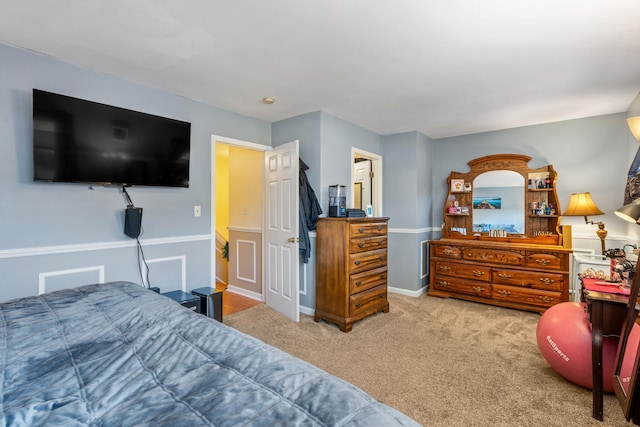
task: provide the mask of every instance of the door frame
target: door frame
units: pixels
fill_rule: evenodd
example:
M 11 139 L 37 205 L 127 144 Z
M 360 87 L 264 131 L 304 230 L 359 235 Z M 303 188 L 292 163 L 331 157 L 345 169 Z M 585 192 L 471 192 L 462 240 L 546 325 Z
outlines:
M 351 147 L 350 185 L 350 189 L 354 189 L 355 179 L 355 159 L 359 157 L 365 158 L 372 161 L 372 170 L 374 174 L 374 179 L 372 180 L 373 208 L 373 215 L 379 217 L 383 217 L 382 189 L 383 185 L 382 166 L 382 156 L 355 147 Z M 353 207 L 353 194 L 350 202 L 350 206 Z
M 215 236 L 216 224 L 216 144 L 219 143 L 264 152 L 273 150 L 273 147 L 242 140 L 216 135 L 211 135 L 211 174 L 210 178 L 211 192 L 211 222 L 210 226 L 211 234 L 211 264 L 210 275 L 212 282 L 211 288 L 215 286 L 216 258 L 215 260 L 216 242 Z M 264 289 L 260 298 L 264 302 Z M 262 233 L 264 233 L 264 225 L 262 225 Z M 263 258 L 260 263 L 264 263 L 264 253 Z M 264 266 L 261 271 L 264 276 Z M 262 279 L 264 287 L 264 277 Z

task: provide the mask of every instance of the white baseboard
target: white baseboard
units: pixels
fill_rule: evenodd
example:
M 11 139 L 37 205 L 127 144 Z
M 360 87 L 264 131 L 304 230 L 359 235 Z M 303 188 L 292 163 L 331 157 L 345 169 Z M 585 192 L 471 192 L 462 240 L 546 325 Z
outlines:
M 228 292 L 232 292 L 249 298 L 258 301 L 263 302 L 262 294 L 251 291 L 238 287 L 232 285 L 228 285 L 226 289 Z
M 400 288 L 389 287 L 388 285 L 388 292 L 417 298 L 418 297 L 426 293 L 429 287 L 425 286 L 420 289 L 415 291 L 413 291 Z

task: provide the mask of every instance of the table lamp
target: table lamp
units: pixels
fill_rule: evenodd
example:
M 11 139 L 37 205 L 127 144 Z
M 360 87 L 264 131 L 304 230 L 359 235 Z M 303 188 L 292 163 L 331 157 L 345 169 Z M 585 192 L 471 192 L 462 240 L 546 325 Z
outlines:
M 632 222 L 638 223 L 640 219 L 640 198 L 634 199 L 634 201 L 619 208 L 614 213 L 619 217 L 627 221 Z
M 583 193 L 572 193 L 570 199 L 568 207 L 562 215 L 565 216 L 584 216 L 585 223 L 590 224 L 594 224 L 598 226 L 598 230 L 596 232 L 597 236 L 600 238 L 602 254 L 604 255 L 605 249 L 605 239 L 607 235 L 607 231 L 603 222 L 599 222 L 589 221 L 587 217 L 593 215 L 600 215 L 605 214 L 596 205 L 593 201 L 589 192 L 585 192 Z

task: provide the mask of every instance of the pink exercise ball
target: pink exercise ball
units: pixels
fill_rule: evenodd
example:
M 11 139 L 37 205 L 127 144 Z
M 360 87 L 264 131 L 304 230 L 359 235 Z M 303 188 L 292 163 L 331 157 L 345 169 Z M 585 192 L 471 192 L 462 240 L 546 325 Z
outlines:
M 555 371 L 569 381 L 589 389 L 593 388 L 592 373 L 592 341 L 591 326 L 586 312 L 584 303 L 570 302 L 564 302 L 553 306 L 541 315 L 537 327 L 536 333 L 538 346 L 543 356 Z M 603 387 L 605 392 L 613 392 L 612 381 L 618 339 L 605 337 L 603 341 Z

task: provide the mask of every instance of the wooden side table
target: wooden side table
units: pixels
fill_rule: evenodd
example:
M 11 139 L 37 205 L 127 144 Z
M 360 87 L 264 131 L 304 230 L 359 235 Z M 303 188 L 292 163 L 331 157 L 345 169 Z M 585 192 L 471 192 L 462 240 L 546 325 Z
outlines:
M 603 421 L 603 373 L 602 346 L 604 337 L 619 337 L 621 333 L 623 324 L 628 312 L 628 296 L 623 294 L 595 291 L 588 288 L 597 281 L 591 279 L 582 279 L 582 299 L 586 302 L 592 329 L 592 373 L 593 385 L 592 389 L 593 397 L 593 418 Z
M 223 291 L 208 287 L 202 287 L 191 290 L 191 293 L 200 299 L 200 305 L 202 309 L 202 313 L 220 322 L 223 322 Z

